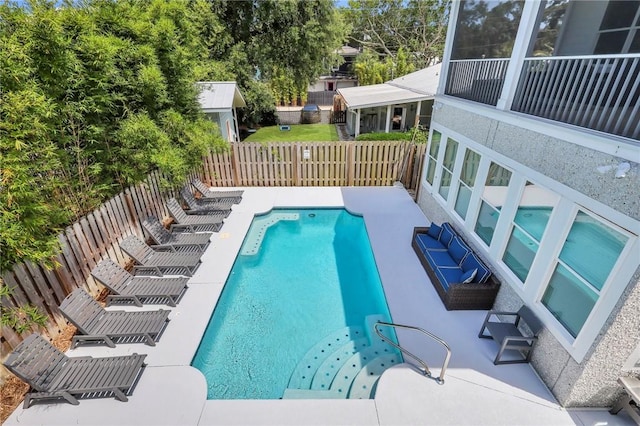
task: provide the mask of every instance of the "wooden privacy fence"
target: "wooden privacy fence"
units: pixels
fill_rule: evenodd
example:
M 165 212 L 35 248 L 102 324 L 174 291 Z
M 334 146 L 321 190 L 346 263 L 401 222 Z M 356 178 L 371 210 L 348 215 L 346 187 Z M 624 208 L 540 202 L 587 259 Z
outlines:
M 333 142 L 329 143 L 276 143 L 264 145 L 253 143 L 236 143 L 228 153 L 210 154 L 204 161 L 202 171 L 194 174 L 213 186 L 388 186 L 400 179 L 408 190 L 417 188 L 426 145 L 416 145 L 405 142 Z M 12 290 L 12 295 L 0 298 L 0 304 L 3 309 L 31 304 L 50 317 L 45 329 L 51 337 L 57 336 L 67 325 L 58 308 L 65 297 L 76 288 L 82 287 L 94 296 L 103 288 L 91 277 L 90 272 L 101 259 L 110 258 L 124 266 L 131 260 L 119 249 L 119 244 L 128 234 L 145 238 L 140 223 L 152 214 L 162 220 L 169 215 L 164 202 L 169 198 L 176 196 L 175 186 L 170 189 L 166 178 L 154 171 L 143 183 L 127 189 L 64 230 L 59 236 L 61 251 L 55 258 L 57 268 L 51 269 L 28 262 L 17 265 L 2 275 L 2 279 Z M 29 332 L 18 335 L 11 327 L 3 326 L 0 341 L 3 356 L 12 350 Z
M 221 154 L 212 154 L 205 158 L 203 169 L 204 179 L 213 186 L 388 186 L 399 180 L 410 190 L 416 190 L 418 183 L 426 148 L 426 144 L 415 144 L 405 141 L 392 141 L 374 142 L 305 142 L 287 143 L 283 142 L 262 144 L 258 143 L 233 143 L 231 151 Z
M 91 276 L 90 272 L 101 259 L 109 257 L 123 266 L 129 262 L 129 257 L 120 250 L 119 243 L 125 236 L 134 234 L 143 237 L 141 220 L 153 214 L 161 219 L 168 215 L 164 201 L 171 196 L 175 196 L 175 192 L 163 185 L 164 178 L 160 173 L 154 172 L 142 183 L 128 189 L 114 197 L 66 229 L 58 237 L 62 251 L 54 259 L 58 266 L 54 270 L 28 262 L 14 266 L 13 270 L 3 274 L 2 279 L 12 290 L 12 296 L 2 298 L 0 302 L 3 309 L 31 304 L 50 317 L 45 329 L 51 337 L 57 336 L 66 326 L 66 322 L 59 311 L 58 307 L 67 294 L 80 286 L 95 296 L 102 288 Z M 6 354 L 24 338 L 8 326 L 3 326 L 0 340 L 2 347 L 2 355 Z

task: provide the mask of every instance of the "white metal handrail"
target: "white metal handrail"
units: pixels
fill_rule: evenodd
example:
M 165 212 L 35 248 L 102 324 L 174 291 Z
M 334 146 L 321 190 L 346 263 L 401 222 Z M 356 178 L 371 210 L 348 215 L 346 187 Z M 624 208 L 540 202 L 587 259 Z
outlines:
M 451 355 L 451 350 L 448 344 L 444 340 L 425 330 L 419 327 L 385 322 L 378 321 L 374 326 L 374 329 L 377 335 L 386 342 L 398 349 L 415 360 L 423 367 L 425 376 L 432 377 L 430 370 L 427 364 L 420 358 L 382 334 L 378 326 L 384 326 L 418 331 L 432 339 L 443 346 L 447 352 L 441 370 L 439 377 L 435 379 L 437 383 L 444 384 L 444 377 Z

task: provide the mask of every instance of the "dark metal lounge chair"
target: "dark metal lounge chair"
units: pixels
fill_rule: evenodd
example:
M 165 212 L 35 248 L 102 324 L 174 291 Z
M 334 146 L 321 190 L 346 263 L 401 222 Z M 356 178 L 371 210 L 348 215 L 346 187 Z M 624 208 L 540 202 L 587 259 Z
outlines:
M 151 238 L 155 244 L 152 248 L 167 248 L 174 249 L 180 247 L 188 247 L 195 246 L 202 252 L 206 249 L 209 244 L 212 233 L 195 233 L 191 234 L 183 233 L 172 233 L 165 228 L 155 216 L 151 216 L 142 222 L 142 227 Z
M 77 328 L 80 335 L 74 335 L 72 342 L 72 348 L 81 342 L 103 342 L 110 347 L 115 347 L 114 340 L 131 343 L 144 341 L 151 346 L 155 346 L 155 341 L 164 329 L 168 322 L 169 310 L 141 311 L 132 312 L 126 311 L 107 311 L 91 296 L 80 287 L 68 295 L 60 306 L 60 312 Z
M 175 223 L 171 224 L 171 231 L 186 232 L 218 232 L 222 226 L 224 218 L 224 214 L 192 215 L 187 215 L 182 208 L 174 198 L 170 198 L 166 203 L 167 208 Z
M 148 274 L 150 272 L 158 276 L 166 274 L 171 275 L 181 275 L 192 276 L 200 264 L 201 251 L 196 247 L 182 247 L 180 252 L 172 251 L 168 252 L 154 250 L 138 237 L 132 235 L 126 237 L 120 244 L 121 249 L 139 265 L 134 265 L 134 273 Z
M 234 201 L 234 203 L 240 203 L 244 190 L 220 191 L 212 191 L 198 178 L 191 179 L 191 183 L 198 193 L 199 192 L 204 198 L 215 199 L 232 198 Z
M 147 302 L 166 303 L 170 306 L 175 306 L 180 297 L 187 288 L 188 278 L 182 277 L 171 278 L 137 277 L 131 275 L 123 268 L 110 259 L 103 260 L 91 271 L 91 275 L 102 284 L 109 289 L 112 294 L 107 297 L 107 307 L 113 301 L 131 301 L 137 306 L 142 306 L 142 301 Z
M 196 199 L 188 187 L 185 184 L 180 191 L 180 195 L 185 202 L 189 209 L 185 212 L 188 214 L 207 214 L 224 213 L 226 218 L 230 214 L 232 205 L 234 204 L 233 199 L 228 198 L 224 199 L 208 199 L 206 198 Z
M 543 324 L 527 306 L 524 305 L 516 312 L 489 311 L 478 335 L 481 338 L 492 338 L 501 346 L 494 361 L 495 365 L 503 364 L 524 363 L 529 362 L 539 334 L 544 328 Z M 511 360 L 501 360 L 505 350 L 519 351 L 525 353 L 525 357 Z M 510 321 L 492 321 L 493 316 L 505 316 L 510 317 Z M 531 336 L 522 332 L 520 326 L 523 322 L 532 333 Z M 484 335 L 485 328 L 491 335 Z
M 145 366 L 144 361 L 146 354 L 96 358 L 88 356 L 78 357 L 68 357 L 35 332 L 21 342 L 13 351 L 4 363 L 7 369 L 31 387 L 31 392 L 26 395 L 23 408 L 29 408 L 33 400 L 44 399 L 63 399 L 74 405 L 79 405 L 77 397 L 87 394 L 91 397 L 104 397 L 113 396 L 118 400 L 126 402 Z

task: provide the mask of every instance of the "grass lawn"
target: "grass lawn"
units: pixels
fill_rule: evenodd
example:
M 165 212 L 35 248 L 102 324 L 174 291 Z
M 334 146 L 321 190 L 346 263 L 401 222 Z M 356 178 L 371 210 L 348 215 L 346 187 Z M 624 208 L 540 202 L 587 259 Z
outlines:
M 338 141 L 339 139 L 335 125 L 331 124 L 296 124 L 288 126 L 291 128 L 288 131 L 280 130 L 279 126 L 273 126 L 263 127 L 259 129 L 253 134 L 246 138 L 244 141 L 249 142 L 289 142 L 312 141 Z

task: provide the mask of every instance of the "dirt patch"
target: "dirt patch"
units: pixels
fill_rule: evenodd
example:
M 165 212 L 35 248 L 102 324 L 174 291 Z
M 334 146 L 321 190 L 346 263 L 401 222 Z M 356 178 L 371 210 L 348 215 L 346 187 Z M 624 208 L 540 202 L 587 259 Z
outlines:
M 7 376 L 0 388 L 0 424 L 4 423 L 9 416 L 24 399 L 25 394 L 29 391 L 29 386 L 10 373 L 6 372 Z M 74 326 L 69 325 L 53 340 L 52 344 L 57 348 L 63 352 L 67 351 L 70 347 L 72 338 L 76 331 Z

